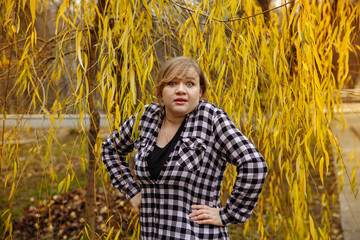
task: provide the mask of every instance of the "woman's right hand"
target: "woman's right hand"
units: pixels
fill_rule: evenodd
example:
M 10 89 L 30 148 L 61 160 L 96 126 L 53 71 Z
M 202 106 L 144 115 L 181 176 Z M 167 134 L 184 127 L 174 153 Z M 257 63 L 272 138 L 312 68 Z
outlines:
M 130 202 L 134 209 L 136 214 L 140 214 L 141 202 L 141 192 L 137 194 L 132 198 L 131 197 Z

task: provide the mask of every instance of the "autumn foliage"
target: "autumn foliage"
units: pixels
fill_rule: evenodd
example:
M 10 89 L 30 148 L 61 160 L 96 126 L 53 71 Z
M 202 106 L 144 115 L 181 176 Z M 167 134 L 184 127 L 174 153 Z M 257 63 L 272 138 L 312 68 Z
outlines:
M 263 194 L 250 221 L 239 225 L 237 236 L 258 239 L 329 239 L 331 215 L 330 207 L 337 193 L 321 193 L 319 206 L 324 217 L 316 221 L 310 206 L 319 192 L 314 184 L 315 177 L 324 185 L 335 154 L 341 164 L 340 151 L 333 153 L 330 149 L 338 144 L 329 127 L 339 109 L 341 89 L 352 81 L 349 60 L 349 55 L 359 53 L 358 28 L 360 20 L 360 4 L 355 1 L 284 1 L 282 6 L 265 8 L 256 1 L 177 1 L 173 0 L 131 1 L 122 0 L 106 1 L 55 1 L 39 0 L 21 1 L 5 0 L 0 3 L 0 68 L 2 124 L 0 174 L 1 206 L 0 236 L 11 239 L 14 217 L 12 204 L 19 187 L 26 184 L 25 177 L 29 167 L 35 162 L 41 166 L 41 185 L 48 184 L 57 194 L 66 193 L 73 184 L 80 189 L 87 188 L 77 180 L 89 167 L 89 154 L 94 153 L 94 182 L 108 190 L 110 183 L 100 157 L 101 133 L 108 134 L 119 126 L 121 122 L 147 103 L 154 101 L 153 77 L 161 63 L 172 56 L 185 55 L 197 59 L 210 83 L 205 98 L 225 110 L 244 134 L 254 141 L 266 160 L 269 170 Z M 27 129 L 21 124 L 7 127 L 6 120 L 9 114 L 40 114 L 52 122 L 42 142 L 28 143 L 25 154 L 17 140 L 17 134 Z M 67 114 L 77 114 L 79 124 L 70 151 L 53 152 L 54 147 L 62 149 L 58 133 Z M 84 221 L 84 229 L 78 236 L 109 239 L 118 239 L 123 229 L 110 220 L 117 211 L 111 211 L 102 221 L 108 232 L 91 234 L 92 228 Z M 231 188 L 235 169 L 229 166 L 223 187 L 224 199 Z M 59 154 L 67 166 L 57 172 L 55 159 Z M 38 202 L 53 198 L 53 191 L 38 194 Z M 95 118 L 104 113 L 106 121 L 97 123 Z M 91 130 L 82 120 L 90 116 Z M 344 171 L 344 176 L 353 180 L 355 176 Z

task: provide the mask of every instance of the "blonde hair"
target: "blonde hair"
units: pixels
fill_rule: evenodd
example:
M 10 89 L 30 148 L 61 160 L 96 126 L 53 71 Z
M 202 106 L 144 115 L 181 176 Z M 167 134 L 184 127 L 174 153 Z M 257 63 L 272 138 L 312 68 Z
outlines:
M 162 91 L 166 84 L 172 80 L 176 77 L 180 77 L 187 72 L 188 68 L 193 68 L 199 75 L 200 87 L 203 95 L 205 92 L 207 87 L 207 83 L 206 78 L 202 70 L 197 62 L 193 59 L 189 57 L 183 56 L 175 57 L 169 60 L 162 65 L 155 79 L 155 95 L 159 102 L 161 102 L 162 95 Z

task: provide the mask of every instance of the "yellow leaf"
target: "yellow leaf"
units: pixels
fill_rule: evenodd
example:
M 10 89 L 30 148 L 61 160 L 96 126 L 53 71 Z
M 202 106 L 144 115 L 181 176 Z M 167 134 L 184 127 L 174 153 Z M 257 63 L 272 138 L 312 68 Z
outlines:
M 11 227 L 11 220 L 12 214 L 9 210 L 8 208 L 7 211 L 6 209 L 2 215 L 1 214 L 1 219 L 3 220 L 5 215 L 8 214 L 8 216 L 7 216 L 5 221 L 3 221 L 1 228 L 1 230 L 5 233 L 7 233 L 9 228 Z
M 314 240 L 318 239 L 318 235 L 317 235 L 313 220 L 310 214 L 309 215 L 309 226 L 312 239 L 316 239 Z
M 37 0 L 30 0 L 30 4 L 29 4 L 30 6 L 30 10 L 33 23 L 34 22 L 36 18 L 36 8 Z
M 308 160 L 309 160 L 310 163 L 314 170 L 315 168 L 315 166 L 313 157 L 310 152 L 307 142 L 307 140 L 305 140 L 305 145 L 304 143 L 305 151 L 306 155 Z
M 324 157 L 321 157 L 320 161 L 319 162 L 319 169 L 318 169 L 321 181 L 324 186 L 323 171 L 324 173 Z
M 136 103 L 137 91 L 136 91 L 135 74 L 133 68 L 131 68 L 130 71 L 130 88 L 133 102 L 134 106 Z
M 107 234 L 107 236 L 105 240 L 108 240 L 112 235 L 113 229 L 114 231 L 114 226 L 112 226 L 110 230 Z
M 114 240 L 118 240 L 120 235 L 122 231 L 123 230 L 119 230 L 116 235 L 114 239 Z
M 82 68 L 85 70 L 85 69 L 82 58 L 81 43 L 83 37 L 82 35 L 82 31 L 79 31 L 79 32 L 76 37 L 76 51 L 77 57 Z M 78 80 L 79 82 L 79 79 Z
M 248 118 L 250 122 L 252 120 L 252 116 L 254 107 L 255 99 L 255 93 L 253 93 L 251 97 L 249 109 L 248 114 Z

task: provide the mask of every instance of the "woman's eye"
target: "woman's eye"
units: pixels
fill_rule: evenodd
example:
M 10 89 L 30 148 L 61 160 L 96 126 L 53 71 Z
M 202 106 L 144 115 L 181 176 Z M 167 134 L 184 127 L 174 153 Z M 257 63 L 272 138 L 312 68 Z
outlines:
M 171 86 L 175 86 L 176 83 L 174 82 L 169 82 L 168 85 Z
M 187 82 L 187 86 L 193 86 L 195 85 L 191 82 Z

